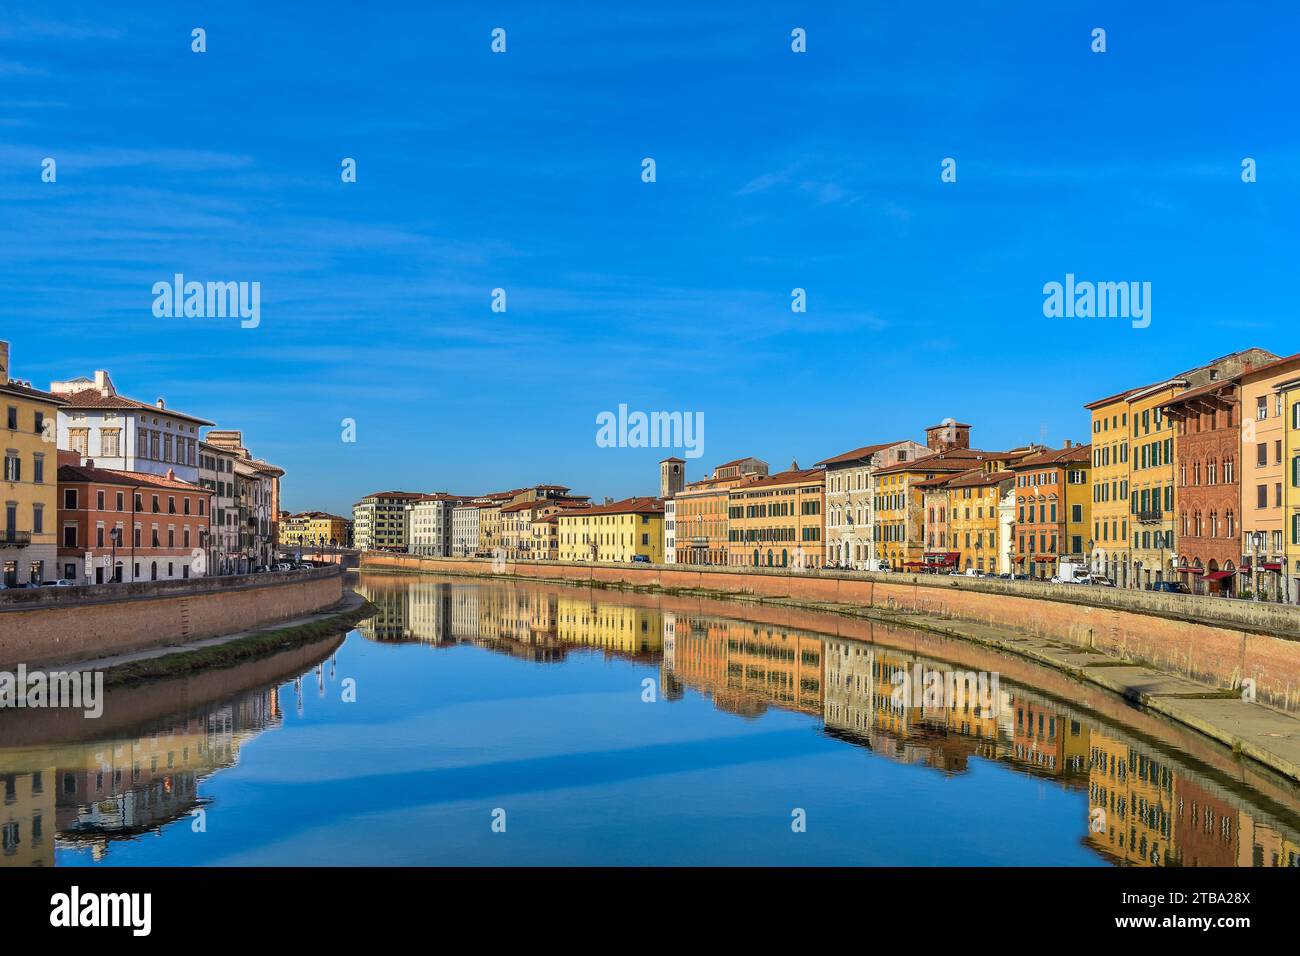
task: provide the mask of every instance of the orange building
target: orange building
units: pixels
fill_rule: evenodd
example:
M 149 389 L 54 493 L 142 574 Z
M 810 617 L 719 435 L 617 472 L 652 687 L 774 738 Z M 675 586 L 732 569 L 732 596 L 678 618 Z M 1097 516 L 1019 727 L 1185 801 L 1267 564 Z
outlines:
M 819 468 L 799 469 L 796 461 L 789 470 L 771 476 L 750 478 L 728 491 L 728 531 L 729 563 L 733 566 L 820 567 L 823 562 L 824 494 L 825 472 Z
M 1016 566 L 1030 577 L 1048 579 L 1057 574 L 1061 560 L 1071 560 L 1085 566 L 1088 560 L 1088 542 L 1091 538 L 1089 475 L 1092 459 L 1092 445 L 1074 445 L 1068 442 L 1064 448 L 1045 450 L 1010 463 L 1009 468 L 1014 475 L 1015 504 L 1013 541 Z
M 768 475 L 768 464 L 756 458 L 749 457 L 728 462 L 716 467 L 711 477 L 687 484 L 674 495 L 675 516 L 675 561 L 679 564 L 708 565 L 725 565 L 729 563 L 728 507 L 730 489 L 749 479 Z
M 169 475 L 163 476 L 96 468 L 92 459 L 79 466 L 77 452 L 59 451 L 58 480 L 59 567 L 62 578 L 80 584 L 182 579 L 207 575 L 206 554 L 212 492 Z

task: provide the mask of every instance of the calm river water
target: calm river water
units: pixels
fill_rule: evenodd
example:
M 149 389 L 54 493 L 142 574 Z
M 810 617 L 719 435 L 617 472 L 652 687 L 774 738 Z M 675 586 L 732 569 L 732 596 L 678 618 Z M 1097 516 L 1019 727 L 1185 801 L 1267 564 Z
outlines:
M 256 664 L 112 693 L 100 721 L 8 711 L 0 714 L 1 865 L 534 864 L 1300 866 L 1300 799 L 1294 786 L 1235 764 L 1230 754 L 1115 700 L 1009 658 L 984 706 L 897 700 L 892 674 L 994 668 L 998 658 L 942 638 L 882 626 L 867 642 L 830 616 L 822 629 L 792 626 L 774 609 L 550 585 L 362 576 L 356 585 L 380 610 L 350 634 Z

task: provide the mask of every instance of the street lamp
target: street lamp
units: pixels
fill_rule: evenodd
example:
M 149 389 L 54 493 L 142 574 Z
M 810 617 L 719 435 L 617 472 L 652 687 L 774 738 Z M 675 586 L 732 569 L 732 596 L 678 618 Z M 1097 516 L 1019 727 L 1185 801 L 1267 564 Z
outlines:
M 114 527 L 110 533 L 110 539 L 112 543 L 112 557 L 111 572 L 112 580 L 116 583 L 121 583 L 117 573 L 116 551 L 121 542 L 122 529 L 119 527 Z
M 1259 572 L 1259 556 L 1262 549 L 1265 537 L 1262 531 L 1256 531 L 1251 534 L 1252 550 L 1252 576 L 1254 580 L 1253 585 L 1253 600 L 1257 602 L 1260 600 L 1260 586 L 1261 578 Z

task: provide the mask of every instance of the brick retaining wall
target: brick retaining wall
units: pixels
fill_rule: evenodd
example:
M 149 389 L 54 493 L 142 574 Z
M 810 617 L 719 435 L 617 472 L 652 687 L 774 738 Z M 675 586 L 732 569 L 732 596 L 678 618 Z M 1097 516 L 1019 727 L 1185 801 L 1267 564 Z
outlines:
M 94 586 L 67 590 L 43 589 L 0 592 L 0 668 L 10 669 L 22 662 L 30 667 L 69 663 L 226 634 L 319 611 L 341 600 L 343 575 L 336 567 L 309 571 L 233 576 L 180 581 Z

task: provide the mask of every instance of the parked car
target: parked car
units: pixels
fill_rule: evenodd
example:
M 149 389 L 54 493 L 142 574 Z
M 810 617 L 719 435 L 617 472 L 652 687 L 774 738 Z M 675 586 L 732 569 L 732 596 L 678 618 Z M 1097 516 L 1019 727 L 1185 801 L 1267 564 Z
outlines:
M 75 583 L 71 581 L 62 579 L 51 581 L 42 582 L 42 587 L 76 587 Z
M 632 563 L 650 563 L 650 558 L 646 555 L 642 555 L 638 554 L 633 556 Z
M 1153 583 L 1149 588 L 1149 590 L 1161 592 L 1183 594 L 1190 594 L 1191 590 L 1187 585 L 1180 582 L 1161 580 Z
M 1103 575 L 1092 575 L 1089 580 L 1088 583 L 1094 586 L 1103 587 L 1108 587 L 1112 588 L 1116 587 L 1115 583 L 1110 579 Z

